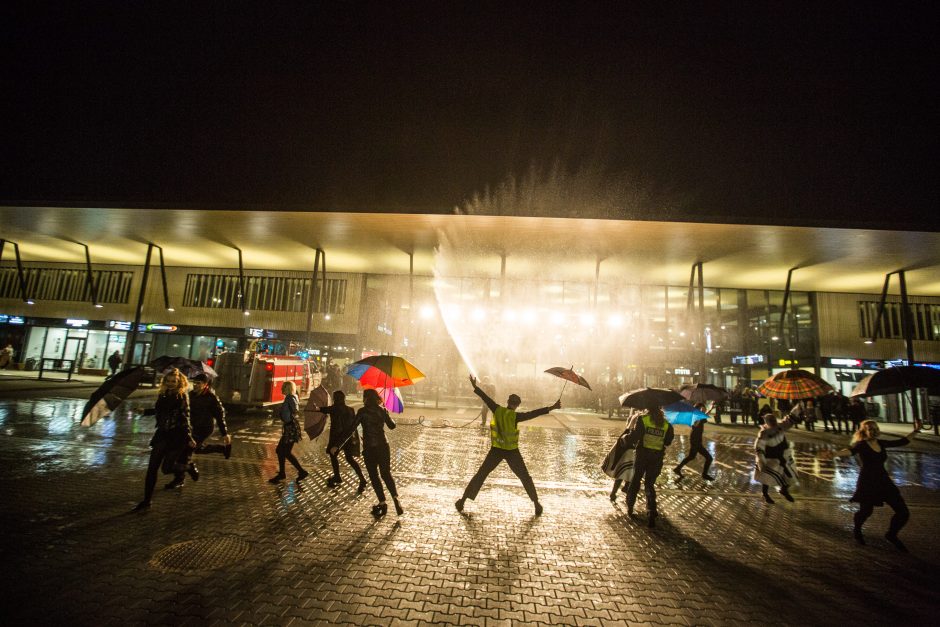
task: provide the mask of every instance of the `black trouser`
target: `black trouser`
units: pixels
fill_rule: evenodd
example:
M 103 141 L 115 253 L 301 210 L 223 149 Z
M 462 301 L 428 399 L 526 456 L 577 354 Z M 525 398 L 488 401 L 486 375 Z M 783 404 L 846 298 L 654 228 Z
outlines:
M 676 466 L 675 470 L 679 471 L 687 464 L 701 454 L 705 460 L 702 473 L 703 476 L 708 474 L 708 471 L 713 461 L 712 455 L 703 447 L 692 447 L 686 457 Z
M 360 481 L 366 481 L 361 468 L 350 451 L 343 449 L 344 456 L 347 462 L 350 466 L 354 470 Z M 338 453 L 329 453 L 334 476 L 338 481 L 340 478 Z
M 285 461 L 290 461 L 292 465 L 296 468 L 298 472 L 303 472 L 304 470 L 295 456 L 291 453 L 294 442 L 287 438 L 282 436 L 276 448 L 276 454 L 278 459 L 279 473 L 281 476 L 285 476 Z
M 385 496 L 382 485 L 383 480 L 392 498 L 396 500 L 398 495 L 395 482 L 390 470 L 390 447 L 386 444 L 383 446 L 363 449 L 364 462 L 374 491 L 380 504 L 386 502 Z
M 179 435 L 171 432 L 158 431 L 151 440 L 151 449 L 145 481 L 145 487 L 144 502 L 150 502 L 156 485 L 158 471 L 163 467 L 165 472 L 171 469 L 176 470 L 180 459 L 186 455 L 187 448 Z
M 634 472 L 627 493 L 627 502 L 629 509 L 633 508 L 638 494 L 641 481 L 643 481 L 648 512 L 657 512 L 656 501 L 655 483 L 662 469 L 664 455 L 664 451 L 657 451 L 640 446 L 637 450 Z
M 885 503 L 893 509 L 894 513 L 890 521 L 887 535 L 891 537 L 896 537 L 898 533 L 908 521 L 910 515 L 909 510 L 903 498 L 899 493 L 895 494 L 885 498 Z M 854 521 L 856 530 L 860 531 L 864 523 L 873 513 L 874 505 L 869 503 L 862 503 L 859 510 L 854 516 Z
M 492 447 L 476 473 L 472 478 L 464 491 L 463 498 L 475 499 L 487 477 L 504 459 L 512 471 L 520 480 L 529 498 L 534 502 L 538 502 L 537 492 L 533 481 L 528 471 L 521 453 L 518 449 L 508 450 Z

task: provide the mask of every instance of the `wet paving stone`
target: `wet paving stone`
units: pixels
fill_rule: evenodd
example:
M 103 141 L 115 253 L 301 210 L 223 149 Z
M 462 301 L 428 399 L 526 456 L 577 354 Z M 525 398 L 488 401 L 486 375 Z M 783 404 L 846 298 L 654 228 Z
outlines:
M 623 500 L 609 501 L 610 483 L 599 467 L 620 428 L 524 427 L 521 447 L 546 510 L 540 518 L 505 464 L 492 473 L 479 497 L 458 514 L 453 505 L 489 448 L 488 436 L 475 425 L 459 429 L 405 415 L 390 436 L 393 468 L 406 514 L 375 521 L 369 513 L 374 494 L 357 495 L 352 472 L 340 461 L 345 483 L 331 490 L 325 436 L 294 448 L 311 477 L 297 483 L 291 469 L 285 483 L 273 487 L 266 480 L 276 473 L 277 426 L 266 417 L 232 419 L 235 447 L 231 460 L 214 455 L 197 456 L 202 478 L 174 492 L 157 491 L 150 512 L 130 513 L 142 493 L 152 419 L 137 415 L 144 403 L 132 401 L 91 429 L 78 428 L 79 399 L 0 400 L 0 474 L 4 606 L 16 624 L 545 624 L 579 625 L 656 624 L 819 624 L 848 619 L 864 623 L 934 624 L 938 601 L 934 579 L 940 560 L 936 531 L 940 522 L 937 455 L 923 452 L 890 453 L 891 469 L 913 513 L 902 535 L 912 553 L 900 554 L 881 538 L 891 511 L 878 510 L 866 526 L 868 546 L 858 547 L 851 536 L 853 506 L 846 502 L 858 473 L 852 461 L 821 463 L 812 456 L 819 445 L 794 438 L 801 484 L 794 503 L 764 504 L 751 478 L 753 435 L 717 434 L 708 441 L 716 460 L 714 484 L 703 482 L 692 469 L 679 481 L 667 470 L 681 457 L 684 435 L 667 453 L 666 469 L 659 481 L 661 519 L 655 529 L 647 528 L 642 496 L 635 519 L 628 517 Z M 153 559 L 168 549 L 190 546 L 193 552 L 178 556 L 179 568 L 155 567 Z M 197 568 L 226 553 L 210 546 L 213 538 L 246 549 L 210 568 Z

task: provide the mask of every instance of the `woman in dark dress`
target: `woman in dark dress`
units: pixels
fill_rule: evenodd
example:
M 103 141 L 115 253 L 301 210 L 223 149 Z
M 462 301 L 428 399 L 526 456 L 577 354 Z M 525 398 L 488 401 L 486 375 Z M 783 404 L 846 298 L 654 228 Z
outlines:
M 302 430 L 299 421 L 299 402 L 296 392 L 296 384 L 292 381 L 285 381 L 282 385 L 281 390 L 285 397 L 280 409 L 279 415 L 282 421 L 282 435 L 275 450 L 278 461 L 279 472 L 268 481 L 274 485 L 286 479 L 285 462 L 289 460 L 298 472 L 297 481 L 305 479 L 309 474 L 301 465 L 297 458 L 293 455 L 292 450 L 293 445 L 302 439 Z
M 396 424 L 382 405 L 382 401 L 377 391 L 373 389 L 366 389 L 363 393 L 364 407 L 357 412 L 355 423 L 350 431 L 344 434 L 342 442 L 348 441 L 356 427 L 361 424 L 363 428 L 363 455 L 366 467 L 371 483 L 379 502 L 372 509 L 372 515 L 378 519 L 387 513 L 386 499 L 382 485 L 383 480 L 393 500 L 397 514 L 402 515 L 404 511 L 398 499 L 397 489 L 390 470 L 390 448 L 383 428 L 395 429 Z M 330 454 L 337 454 L 340 446 L 330 448 Z
M 367 484 L 361 468 L 354 458 L 360 456 L 360 441 L 355 427 L 356 423 L 356 412 L 345 403 L 346 396 L 343 391 L 338 389 L 333 392 L 333 405 L 319 408 L 321 412 L 330 416 L 331 422 L 327 451 L 329 455 L 334 476 L 327 480 L 327 485 L 332 488 L 341 484 L 342 480 L 339 470 L 339 450 L 343 451 L 346 461 L 356 474 L 359 479 L 358 494 L 362 494 Z M 344 444 L 343 438 L 348 435 L 349 437 Z
M 859 510 L 854 516 L 854 537 L 859 544 L 864 545 L 865 541 L 862 532 L 863 523 L 872 515 L 874 507 L 879 507 L 887 503 L 894 511 L 885 538 L 899 550 L 906 552 L 906 548 L 897 535 L 909 519 L 909 511 L 899 490 L 892 480 L 885 467 L 887 453 L 885 449 L 909 444 L 920 430 L 921 425 L 915 421 L 914 430 L 907 436 L 900 439 L 886 440 L 879 438 L 880 432 L 877 422 L 867 419 L 861 425 L 852 438 L 852 446 L 836 451 L 822 451 L 820 457 L 824 459 L 853 456 L 858 460 L 860 467 L 856 490 L 850 501 L 859 503 Z
M 188 391 L 189 384 L 187 378 L 176 368 L 164 375 L 159 388 L 159 393 L 153 410 L 147 410 L 146 414 L 154 414 L 156 418 L 156 430 L 150 442 L 151 450 L 145 482 L 144 500 L 136 506 L 135 510 L 145 510 L 150 508 L 158 471 L 162 467 L 164 474 L 176 473 L 179 469 L 179 464 L 187 459 L 186 452 L 187 447 L 194 448 L 196 444 L 192 437 Z M 168 489 L 179 487 L 175 480 L 166 485 Z

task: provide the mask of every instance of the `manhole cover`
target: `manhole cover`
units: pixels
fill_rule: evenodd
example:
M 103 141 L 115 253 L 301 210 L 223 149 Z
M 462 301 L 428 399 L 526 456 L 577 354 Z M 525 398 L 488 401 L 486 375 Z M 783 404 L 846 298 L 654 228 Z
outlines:
M 150 565 L 163 571 L 184 572 L 216 569 L 228 565 L 245 557 L 250 549 L 249 543 L 236 536 L 219 536 L 192 540 L 171 545 L 157 552 L 150 561 Z

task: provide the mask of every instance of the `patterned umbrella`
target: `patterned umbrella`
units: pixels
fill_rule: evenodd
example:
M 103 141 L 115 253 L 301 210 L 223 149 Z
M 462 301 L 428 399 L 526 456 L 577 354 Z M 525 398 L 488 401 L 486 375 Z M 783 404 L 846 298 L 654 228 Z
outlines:
M 413 365 L 402 357 L 389 355 L 379 355 L 365 358 L 349 365 L 346 370 L 347 374 L 358 380 L 363 387 L 372 388 L 391 388 L 408 386 L 424 379 L 425 375 Z
M 403 399 L 398 388 L 380 388 L 376 390 L 382 399 L 384 407 L 390 412 L 400 414 L 403 412 Z
M 758 389 L 759 393 L 766 397 L 778 399 L 797 400 L 817 398 L 833 391 L 833 387 L 817 375 L 801 369 L 793 369 L 777 373 L 763 382 Z

